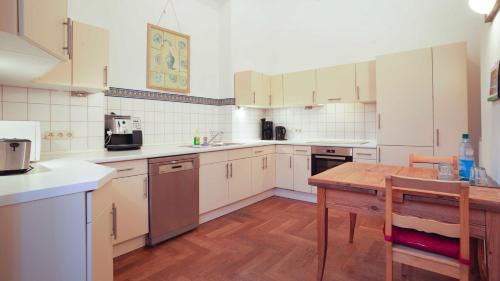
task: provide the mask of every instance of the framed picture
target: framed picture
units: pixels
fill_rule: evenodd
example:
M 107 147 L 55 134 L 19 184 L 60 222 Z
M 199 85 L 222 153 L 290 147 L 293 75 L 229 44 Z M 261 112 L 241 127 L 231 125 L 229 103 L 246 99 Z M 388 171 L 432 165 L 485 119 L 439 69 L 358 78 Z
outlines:
M 500 81 L 499 77 L 500 73 L 500 61 L 495 64 L 491 71 L 490 81 L 490 85 L 488 101 L 492 101 L 496 100 L 500 98 L 500 90 L 499 92 L 500 86 Z
M 148 23 L 147 30 L 147 88 L 180 93 L 190 93 L 190 36 L 180 33 L 154 25 Z

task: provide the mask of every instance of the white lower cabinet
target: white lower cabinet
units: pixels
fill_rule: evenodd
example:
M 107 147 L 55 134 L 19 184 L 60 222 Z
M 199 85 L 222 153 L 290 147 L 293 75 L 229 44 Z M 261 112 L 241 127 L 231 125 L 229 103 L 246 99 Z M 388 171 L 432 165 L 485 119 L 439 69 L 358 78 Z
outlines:
M 311 187 L 308 183 L 308 179 L 311 175 L 311 159 L 310 155 L 294 155 L 293 170 L 293 189 L 296 191 L 311 193 L 312 191 Z
M 242 159 L 234 160 L 228 163 L 229 167 L 228 181 L 229 187 L 228 191 L 229 193 L 229 203 L 235 202 L 246 198 L 252 196 L 252 160 L 249 158 Z
M 276 186 L 276 165 L 275 154 L 267 154 L 265 160 L 265 165 L 266 163 L 265 169 L 263 183 L 263 191 L 266 191 L 272 189 Z
M 294 177 L 293 162 L 293 154 L 281 154 L 279 153 L 275 155 L 276 161 L 275 160 L 276 165 L 275 170 L 276 168 L 276 187 L 281 188 L 293 190 L 293 181 Z
M 413 153 L 425 155 L 433 155 L 433 147 L 426 147 L 404 146 L 378 146 L 378 162 L 383 164 L 408 166 L 409 160 L 409 154 Z
M 229 202 L 228 172 L 229 174 L 227 162 L 220 162 L 204 165 L 200 165 L 199 174 L 200 181 L 199 186 L 200 210 L 200 214 L 213 210 L 228 204 Z
M 253 194 L 257 194 L 266 191 L 275 187 L 275 174 L 276 172 L 275 167 L 276 167 L 274 154 L 268 154 L 266 155 L 252 158 L 252 182 Z

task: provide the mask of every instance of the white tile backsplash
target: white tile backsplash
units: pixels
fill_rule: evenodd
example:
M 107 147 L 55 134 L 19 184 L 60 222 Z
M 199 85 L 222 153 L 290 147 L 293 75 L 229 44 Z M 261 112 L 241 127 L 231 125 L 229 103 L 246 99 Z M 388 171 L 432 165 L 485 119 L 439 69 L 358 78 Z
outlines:
M 33 121 L 50 121 L 50 105 L 48 104 L 41 104 L 33 103 L 35 104 L 28 103 L 28 120 Z
M 50 102 L 51 104 L 62 105 L 69 105 L 70 103 L 70 94 L 69 92 L 57 91 L 51 91 L 50 96 Z
M 28 103 L 41 104 L 50 104 L 50 90 L 42 89 L 35 89 L 29 88 L 28 91 Z
M 28 92 L 27 88 L 15 87 L 4 86 L 2 91 L 3 99 L 4 102 L 17 102 L 26 103 L 28 100 Z
M 27 103 L 14 102 L 10 102 L 4 101 L 3 103 L 2 101 L 3 107 L 3 113 L 2 111 L 3 120 L 19 121 L 23 121 L 28 120 L 28 113 L 27 115 L 28 108 Z

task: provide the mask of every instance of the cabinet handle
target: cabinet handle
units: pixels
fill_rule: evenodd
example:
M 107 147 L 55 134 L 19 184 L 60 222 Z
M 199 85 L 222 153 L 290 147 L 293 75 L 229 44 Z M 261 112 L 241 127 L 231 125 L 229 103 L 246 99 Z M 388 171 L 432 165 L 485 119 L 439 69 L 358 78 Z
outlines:
M 149 178 L 145 177 L 143 181 L 144 189 L 144 194 L 143 192 L 144 198 L 148 199 L 146 198 L 148 198 L 148 188 L 147 179 Z
M 226 179 L 229 178 L 229 165 L 230 164 L 226 163 Z
M 263 156 L 262 161 L 262 170 L 264 170 L 265 164 L 265 162 L 263 161 L 265 161 Z
M 256 100 L 256 95 L 254 90 L 253 95 L 253 104 L 255 104 Z
M 440 129 L 436 129 L 436 146 L 439 146 L 440 145 L 439 130 Z
M 339 101 L 343 98 L 329 98 L 328 101 Z
M 104 66 L 104 86 L 107 87 L 108 85 L 108 66 Z
M 307 169 L 309 172 L 310 168 L 310 159 L 308 156 L 306 160 L 307 160 Z
M 234 177 L 233 176 L 233 165 L 234 164 L 230 163 L 230 178 Z
M 380 162 L 381 164 L 381 150 L 379 146 L 377 149 L 378 155 L 377 159 L 379 164 Z
M 295 152 L 308 152 L 308 150 L 306 150 L 296 149 Z
M 290 155 L 289 160 L 289 164 L 291 170 L 292 167 L 292 156 Z
M 71 18 L 68 17 L 65 22 L 61 23 L 66 26 L 66 35 L 67 37 L 66 42 L 66 46 L 62 46 L 63 50 L 65 50 L 68 55 L 68 59 L 72 59 L 73 36 L 72 27 L 72 23 Z
M 263 150 L 257 150 L 259 151 L 255 151 L 254 154 L 259 154 L 263 152 Z
M 266 160 L 268 160 L 266 155 L 265 160 L 265 169 L 269 168 L 268 167 L 268 161 Z
M 381 115 L 382 114 L 378 113 L 378 121 L 377 119 L 378 126 L 379 131 L 381 128 Z
M 360 100 L 360 90 L 359 86 L 356 86 L 356 88 L 357 100 Z
M 315 101 L 315 91 L 312 91 L 312 102 L 314 105 Z
M 125 168 L 123 169 L 118 169 L 117 172 L 122 172 L 131 171 L 135 169 L 133 168 Z
M 373 154 L 369 153 L 363 153 L 357 152 L 356 155 L 370 156 Z
M 269 99 L 269 106 L 271 106 L 272 102 L 272 98 L 270 94 Z
M 112 203 L 112 209 L 111 213 L 112 217 L 112 232 L 111 236 L 112 236 L 114 240 L 117 240 L 117 209 L 115 203 Z

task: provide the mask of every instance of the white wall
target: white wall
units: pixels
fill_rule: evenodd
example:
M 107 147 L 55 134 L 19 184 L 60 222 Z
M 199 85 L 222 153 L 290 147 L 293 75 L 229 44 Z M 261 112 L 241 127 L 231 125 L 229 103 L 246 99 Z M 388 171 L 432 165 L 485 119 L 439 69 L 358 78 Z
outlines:
M 110 33 L 110 86 L 115 87 L 146 90 L 146 47 L 147 23 L 157 24 L 162 10 L 166 2 L 165 0 L 69 0 L 69 16 L 76 20 L 82 21 L 108 29 Z M 170 5 L 167 9 L 167 14 L 163 16 L 160 26 L 185 33 L 191 36 L 191 95 L 203 97 L 219 98 L 219 69 L 220 65 L 219 54 L 219 4 L 212 0 L 172 0 L 180 23 L 180 30 Z
M 487 102 L 486 99 L 488 95 L 490 79 L 490 71 L 496 61 L 500 60 L 500 16 L 498 16 L 492 24 L 485 24 L 482 32 L 481 49 L 481 98 L 482 120 L 482 131 L 481 154 L 481 165 L 485 166 L 490 174 L 495 178 L 497 182 L 500 182 L 500 101 L 492 102 Z

